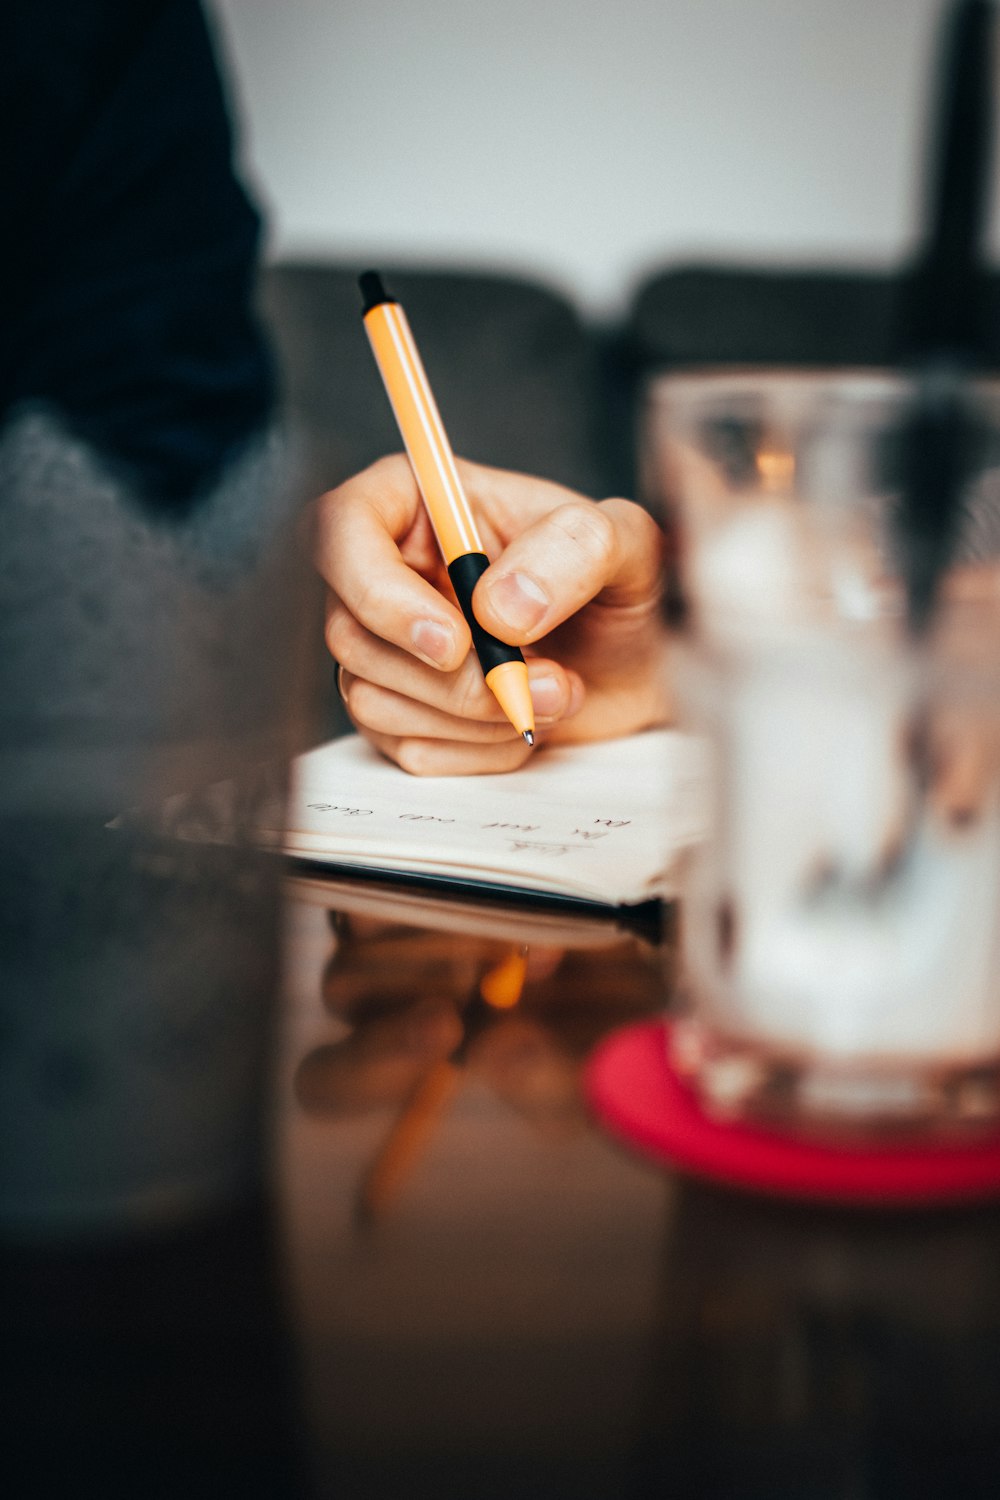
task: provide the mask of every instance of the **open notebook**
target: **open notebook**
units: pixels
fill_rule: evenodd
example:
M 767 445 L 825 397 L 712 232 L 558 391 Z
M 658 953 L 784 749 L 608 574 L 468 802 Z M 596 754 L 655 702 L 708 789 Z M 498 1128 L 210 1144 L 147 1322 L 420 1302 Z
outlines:
M 653 731 L 590 745 L 544 748 L 516 773 L 476 777 L 415 779 L 380 758 L 363 739 L 350 735 L 302 755 L 294 762 L 291 797 L 282 846 L 293 857 L 339 870 L 379 872 L 390 877 L 460 885 L 471 893 L 478 889 L 614 906 L 635 905 L 673 893 L 671 874 L 679 852 L 703 835 L 706 820 L 702 753 L 697 741 L 676 731 Z

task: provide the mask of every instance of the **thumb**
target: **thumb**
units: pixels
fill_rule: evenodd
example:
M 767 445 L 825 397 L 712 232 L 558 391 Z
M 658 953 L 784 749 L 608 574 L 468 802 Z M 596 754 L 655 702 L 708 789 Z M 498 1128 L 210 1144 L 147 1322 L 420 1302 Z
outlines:
M 597 596 L 608 607 L 644 606 L 658 595 L 664 537 L 650 516 L 634 503 L 617 498 L 597 503 L 580 499 L 556 507 L 516 537 L 486 571 L 476 587 L 473 603 L 477 618 L 492 633 L 513 644 L 529 644 L 545 636 Z

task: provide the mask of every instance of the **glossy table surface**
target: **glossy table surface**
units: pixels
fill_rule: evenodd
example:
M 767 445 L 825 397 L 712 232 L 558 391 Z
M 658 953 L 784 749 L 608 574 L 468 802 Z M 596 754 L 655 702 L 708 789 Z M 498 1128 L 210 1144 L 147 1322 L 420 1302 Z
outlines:
M 291 883 L 279 1143 L 282 1213 L 311 1470 L 323 1495 L 770 1496 L 995 1495 L 1000 1489 L 1000 1212 L 995 1207 L 918 1213 L 846 1212 L 775 1203 L 685 1179 L 628 1153 L 590 1122 L 581 1095 L 581 1066 L 596 1041 L 616 1027 L 663 1012 L 673 977 L 671 938 L 657 946 L 613 927 L 388 897 L 366 889 Z
M 674 982 L 673 937 L 656 944 L 615 926 L 292 877 L 287 883 L 279 1045 L 271 1052 L 272 1152 L 259 1190 L 206 1216 L 95 1244 L 7 1244 L 0 1252 L 8 1494 L 299 1500 L 490 1500 L 511 1495 L 563 1500 L 658 1500 L 662 1497 L 993 1497 L 1000 1493 L 1000 1208 L 986 1206 L 925 1213 L 825 1210 L 766 1200 L 697 1182 L 632 1155 L 591 1122 L 581 1095 L 581 1072 L 595 1043 L 615 1028 L 665 1012 Z

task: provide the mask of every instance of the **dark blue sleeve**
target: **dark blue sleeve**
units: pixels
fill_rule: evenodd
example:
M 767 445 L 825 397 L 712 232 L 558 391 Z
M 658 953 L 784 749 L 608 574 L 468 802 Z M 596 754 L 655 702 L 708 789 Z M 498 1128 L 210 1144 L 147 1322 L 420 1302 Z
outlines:
M 274 390 L 269 354 L 252 310 L 260 218 L 234 173 L 227 103 L 199 0 L 33 0 L 11 7 L 5 22 L 6 61 L 0 63 L 7 145 L 3 175 L 7 245 L 0 260 L 5 337 L 0 362 L 0 412 L 30 400 L 54 405 L 73 429 L 133 471 L 149 500 L 176 507 L 194 499 L 269 415 Z

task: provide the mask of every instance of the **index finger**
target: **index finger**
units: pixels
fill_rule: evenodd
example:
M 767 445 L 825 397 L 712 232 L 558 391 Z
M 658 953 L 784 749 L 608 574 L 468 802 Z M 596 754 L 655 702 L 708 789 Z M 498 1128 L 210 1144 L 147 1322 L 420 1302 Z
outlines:
M 472 641 L 461 612 L 409 564 L 400 547 L 404 544 L 413 563 L 430 568 L 436 559 L 434 540 L 409 463 L 402 454 L 381 460 L 317 501 L 315 559 L 318 570 L 351 614 L 371 633 L 446 672 L 458 668 L 467 655 Z

